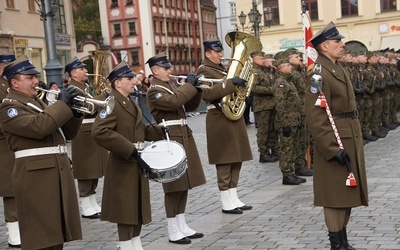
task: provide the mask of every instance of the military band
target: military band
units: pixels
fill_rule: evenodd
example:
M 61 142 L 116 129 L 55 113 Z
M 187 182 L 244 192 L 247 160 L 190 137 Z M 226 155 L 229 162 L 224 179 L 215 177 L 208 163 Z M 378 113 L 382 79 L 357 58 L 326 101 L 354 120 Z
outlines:
M 222 63 L 223 44 L 217 37 L 204 41 L 204 60 L 194 73 L 189 73 L 182 84 L 177 84 L 171 73 L 173 69 L 166 52 L 157 53 L 146 61 L 154 77 L 146 93 L 149 107 L 157 124 L 143 125 L 141 109 L 130 96 L 135 86 L 135 74 L 126 63 L 119 63 L 106 78 L 110 88 L 109 95 L 116 100 L 109 113 L 103 106 L 90 114 L 74 109 L 81 90 L 94 95 L 94 99 L 105 100 L 105 95 L 91 91 L 94 87 L 87 84 L 88 72 L 84 63 L 74 56 L 64 67 L 70 78 L 67 84 L 57 92 L 56 99 L 48 105 L 37 96 L 38 76 L 39 72 L 26 56 L 17 57 L 12 53 L 0 54 L 0 96 L 2 100 L 0 107 L 0 150 L 2 157 L 0 168 L 0 195 L 3 199 L 9 246 L 25 249 L 62 249 L 64 242 L 82 239 L 80 217 L 103 220 L 117 224 L 119 248 L 123 250 L 142 249 L 140 235 L 142 226 L 151 222 L 150 188 L 151 168 L 141 157 L 140 141 L 174 140 L 183 147 L 187 161 L 187 168 L 183 174 L 171 182 L 163 184 L 168 241 L 174 244 L 187 244 L 206 235 L 189 227 L 186 221 L 186 206 L 190 201 L 189 190 L 207 183 L 197 147 L 185 114 L 197 109 L 202 99 L 207 103 L 206 132 L 208 162 L 215 165 L 215 175 L 223 214 L 240 214 L 254 207 L 239 200 L 238 190 L 240 177 L 244 162 L 253 160 L 247 129 L 248 121 L 242 116 L 235 120 L 229 119 L 222 110 L 221 99 L 249 85 L 248 80 L 237 76 L 226 79 L 228 71 Z M 295 48 L 289 48 L 274 55 L 256 49 L 249 54 L 253 71 L 252 104 L 257 130 L 258 161 L 263 167 L 278 160 L 283 185 L 299 185 L 314 175 L 314 205 L 323 207 L 332 249 L 354 249 L 347 242 L 346 228 L 353 207 L 368 205 L 368 198 L 363 145 L 385 137 L 400 125 L 397 115 L 400 105 L 400 91 L 399 52 L 392 49 L 377 51 L 344 51 L 342 37 L 333 23 L 329 23 L 310 40 L 320 53 L 312 71 L 306 74 L 300 51 Z M 341 149 L 325 111 L 318 100 L 323 90 L 344 145 Z M 354 172 L 359 186 L 352 188 L 336 185 L 348 171 L 342 164 L 347 161 Z M 200 76 L 215 80 L 211 88 L 202 89 Z M 314 75 L 322 76 L 322 91 L 312 81 Z M 71 140 L 72 160 L 67 157 L 67 140 Z M 99 181 L 104 176 L 103 194 L 97 193 Z M 306 162 L 307 149 L 315 156 Z M 95 197 L 102 197 L 101 207 Z M 82 209 L 79 217 L 78 199 Z

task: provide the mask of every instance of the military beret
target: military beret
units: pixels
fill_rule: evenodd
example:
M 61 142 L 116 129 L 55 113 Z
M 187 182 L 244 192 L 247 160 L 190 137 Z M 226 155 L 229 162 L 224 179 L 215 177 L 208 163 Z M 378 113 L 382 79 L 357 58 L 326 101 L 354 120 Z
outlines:
M 272 54 L 266 54 L 263 56 L 267 59 L 274 59 L 274 55 Z
M 154 56 L 147 60 L 146 64 L 150 64 L 149 65 L 150 68 L 154 66 L 159 66 L 165 68 L 171 68 L 172 66 L 172 65 L 169 61 L 167 57 L 166 52 L 164 51 Z
M 364 51 L 359 51 L 358 53 L 357 51 L 357 56 L 366 56 L 366 52 Z
M 283 56 L 284 51 L 280 51 L 278 52 L 274 55 L 274 59 L 276 59 L 276 60 Z
M 340 34 L 333 22 L 330 22 L 316 33 L 308 42 L 310 42 L 312 43 L 314 47 L 316 47 L 323 42 L 327 40 L 339 40 L 343 38 L 344 38 L 344 36 Z
M 277 67 L 278 66 L 281 64 L 285 63 L 289 63 L 289 58 L 285 56 L 280 56 L 282 57 L 278 57 L 277 60 L 276 58 L 273 64 Z
M 265 53 L 262 51 L 254 51 L 249 55 L 253 58 L 256 56 L 260 56 L 265 57 Z
M 293 54 L 299 54 L 299 51 L 297 49 L 293 48 L 289 48 L 283 52 L 284 55 L 289 56 Z

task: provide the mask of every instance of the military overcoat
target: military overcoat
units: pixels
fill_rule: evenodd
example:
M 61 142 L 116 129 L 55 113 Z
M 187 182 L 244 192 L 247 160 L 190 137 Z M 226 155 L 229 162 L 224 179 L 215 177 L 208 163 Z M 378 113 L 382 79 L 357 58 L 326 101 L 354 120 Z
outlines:
M 214 108 L 207 111 L 206 122 L 207 145 L 209 164 L 222 164 L 248 161 L 253 159 L 246 127 L 243 116 L 239 119 L 235 121 L 230 120 L 218 109 Z M 225 89 L 220 83 L 215 83 L 212 89 L 204 90 L 202 98 L 209 103 L 219 103 L 222 98 L 236 90 L 230 79 L 226 81 Z M 225 68 L 221 65 L 215 65 L 210 60 L 205 59 L 202 66 L 199 67 L 196 73 L 198 75 L 203 74 L 206 78 L 217 79 L 222 79 L 224 76 Z
M 325 94 L 328 105 L 332 114 L 337 114 L 349 112 L 353 112 L 356 108 L 355 97 L 349 77 L 344 71 L 343 67 L 338 63 L 334 63 L 325 57 L 320 55 L 317 59 L 314 67 L 308 76 L 307 87 L 305 97 L 305 109 L 308 125 L 313 138 L 315 142 L 314 157 L 314 205 L 319 206 L 338 208 L 351 207 L 355 207 L 363 205 L 368 205 L 368 191 L 364 156 L 363 141 L 359 120 L 355 118 L 335 119 L 336 126 L 345 150 L 347 151 L 351 159 L 350 164 L 358 185 L 357 187 L 349 187 L 345 185 L 348 173 L 346 167 L 341 165 L 333 158 L 339 150 L 338 144 L 325 109 L 315 106 L 318 95 L 317 89 L 311 85 L 311 77 L 315 74 L 321 75 L 323 80 L 322 85 L 322 90 Z
M 1 129 L 1 123 L 0 125 L 0 151 L 1 155 L 0 168 L 0 197 L 14 197 L 14 193 L 11 180 L 13 167 L 14 163 L 14 153 L 10 150 L 9 150 L 7 141 Z M 0 78 L 0 100 L 3 100 L 7 95 L 8 83 L 4 78 Z
M 70 161 L 67 154 L 47 154 L 45 155 L 23 157 L 15 160 L 12 178 L 17 205 L 22 249 L 38 249 L 61 244 L 66 241 L 77 240 L 82 238 L 80 219 L 75 185 Z M 4 133 L 7 139 L 9 147 L 13 152 L 20 150 L 65 145 L 65 139 L 71 139 L 76 136 L 81 125 L 81 120 L 74 117 L 70 108 L 63 101 L 58 101 L 47 107 L 43 101 L 30 98 L 18 92 L 11 90 L 6 99 L 0 106 L 0 122 Z M 60 133 L 59 128 L 64 132 Z
M 93 139 L 91 135 L 92 125 L 93 127 L 93 121 L 97 114 L 97 112 L 93 114 L 85 114 L 83 119 L 81 128 L 78 135 L 73 139 L 71 145 L 72 155 L 72 159 L 75 179 L 96 179 L 100 178 L 104 176 L 108 155 L 108 151 L 97 144 Z M 69 85 L 73 85 L 83 90 L 85 89 L 85 85 L 77 81 L 71 80 Z
M 166 121 L 173 120 L 186 119 L 186 112 L 195 111 L 201 100 L 201 93 L 199 93 L 195 87 L 188 83 L 178 87 L 172 85 L 173 83 L 164 82 L 154 77 L 152 84 L 147 93 L 148 103 L 152 114 L 155 120 L 158 124 L 162 123 L 163 118 Z M 167 193 L 169 192 L 184 191 L 203 184 L 206 183 L 205 177 L 195 141 L 192 134 L 192 131 L 188 125 L 182 126 L 178 125 L 169 126 L 170 134 L 170 139 L 182 144 L 186 152 L 188 168 L 183 176 L 172 182 L 163 184 L 164 192 Z
M 152 127 L 149 127 L 148 134 L 157 134 L 152 137 L 147 135 L 145 128 L 142 122 L 142 113 L 131 97 L 125 97 L 116 90 L 112 90 L 111 95 L 115 96 L 115 104 L 113 112 L 109 115 L 105 115 L 100 111 L 93 124 L 92 135 L 95 141 L 101 146 L 110 151 L 104 182 L 102 204 L 101 220 L 117 223 L 134 225 L 143 224 L 147 224 L 151 222 L 150 195 L 148 178 L 144 177 L 142 169 L 132 155 L 134 148 L 134 143 L 139 141 L 143 142 L 145 139 L 152 140 L 161 138 L 161 136 L 155 136 L 159 133 Z

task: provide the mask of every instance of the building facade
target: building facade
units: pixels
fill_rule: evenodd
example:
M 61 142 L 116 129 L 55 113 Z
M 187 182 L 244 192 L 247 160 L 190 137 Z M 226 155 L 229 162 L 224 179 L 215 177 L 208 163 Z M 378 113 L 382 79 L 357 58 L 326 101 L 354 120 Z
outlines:
M 344 41 L 347 49 L 355 51 L 366 50 L 378 50 L 389 47 L 397 50 L 400 49 L 400 0 L 346 0 L 336 1 L 314 0 L 304 0 L 311 19 L 311 25 L 314 33 L 331 21 L 333 21 L 341 33 L 345 36 Z M 293 47 L 303 50 L 302 25 L 301 13 L 303 0 L 259 0 L 257 7 L 261 14 L 265 8 L 270 8 L 272 11 L 271 27 L 265 27 L 263 19 L 260 24 L 260 39 L 263 45 L 263 51 L 273 53 Z M 243 12 L 248 13 L 252 8 L 252 2 L 248 0 L 236 0 L 237 13 Z M 247 22 L 244 29 L 252 33 L 252 25 L 247 16 Z M 237 17 L 237 22 L 239 26 L 239 20 Z
M 215 9 L 209 4 L 203 4 L 201 0 L 192 0 L 188 1 L 178 0 L 151 0 L 147 1 L 131 0 L 107 0 L 100 4 L 100 16 L 107 18 L 101 20 L 104 40 L 104 44 L 109 46 L 114 58 L 113 65 L 121 61 L 127 62 L 134 72 L 145 71 L 147 76 L 151 72 L 145 63 L 149 58 L 161 52 L 166 51 L 169 59 L 174 66 L 172 70 L 174 74 L 186 74 L 190 72 L 194 72 L 201 62 L 202 56 L 202 43 L 204 34 L 216 33 L 215 14 Z M 211 12 L 214 9 L 214 21 L 209 21 L 203 10 Z
M 41 7 L 37 5 L 35 0 L 19 1 L 21 0 L 8 0 L 4 1 L 0 1 L 0 53 L 14 51 L 17 56 L 27 55 L 38 70 L 42 73 L 39 79 L 46 81 L 45 72 L 43 69 L 46 65 L 47 58 L 46 47 L 46 41 L 44 31 L 44 24 L 38 11 Z M 65 65 L 70 60 L 71 56 L 76 54 L 76 49 L 72 14 L 71 1 L 67 0 L 57 0 L 52 2 L 55 10 L 53 19 L 54 23 L 56 48 L 59 61 L 61 65 Z

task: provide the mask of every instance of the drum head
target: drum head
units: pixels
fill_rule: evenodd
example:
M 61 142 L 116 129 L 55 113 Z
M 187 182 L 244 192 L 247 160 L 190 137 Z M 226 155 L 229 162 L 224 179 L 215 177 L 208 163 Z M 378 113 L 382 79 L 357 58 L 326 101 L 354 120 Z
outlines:
M 163 170 L 175 167 L 175 166 L 180 164 L 182 161 L 186 159 L 186 154 L 181 144 L 174 141 L 157 141 L 150 145 L 145 148 L 141 153 L 141 158 L 152 168 L 156 169 Z

